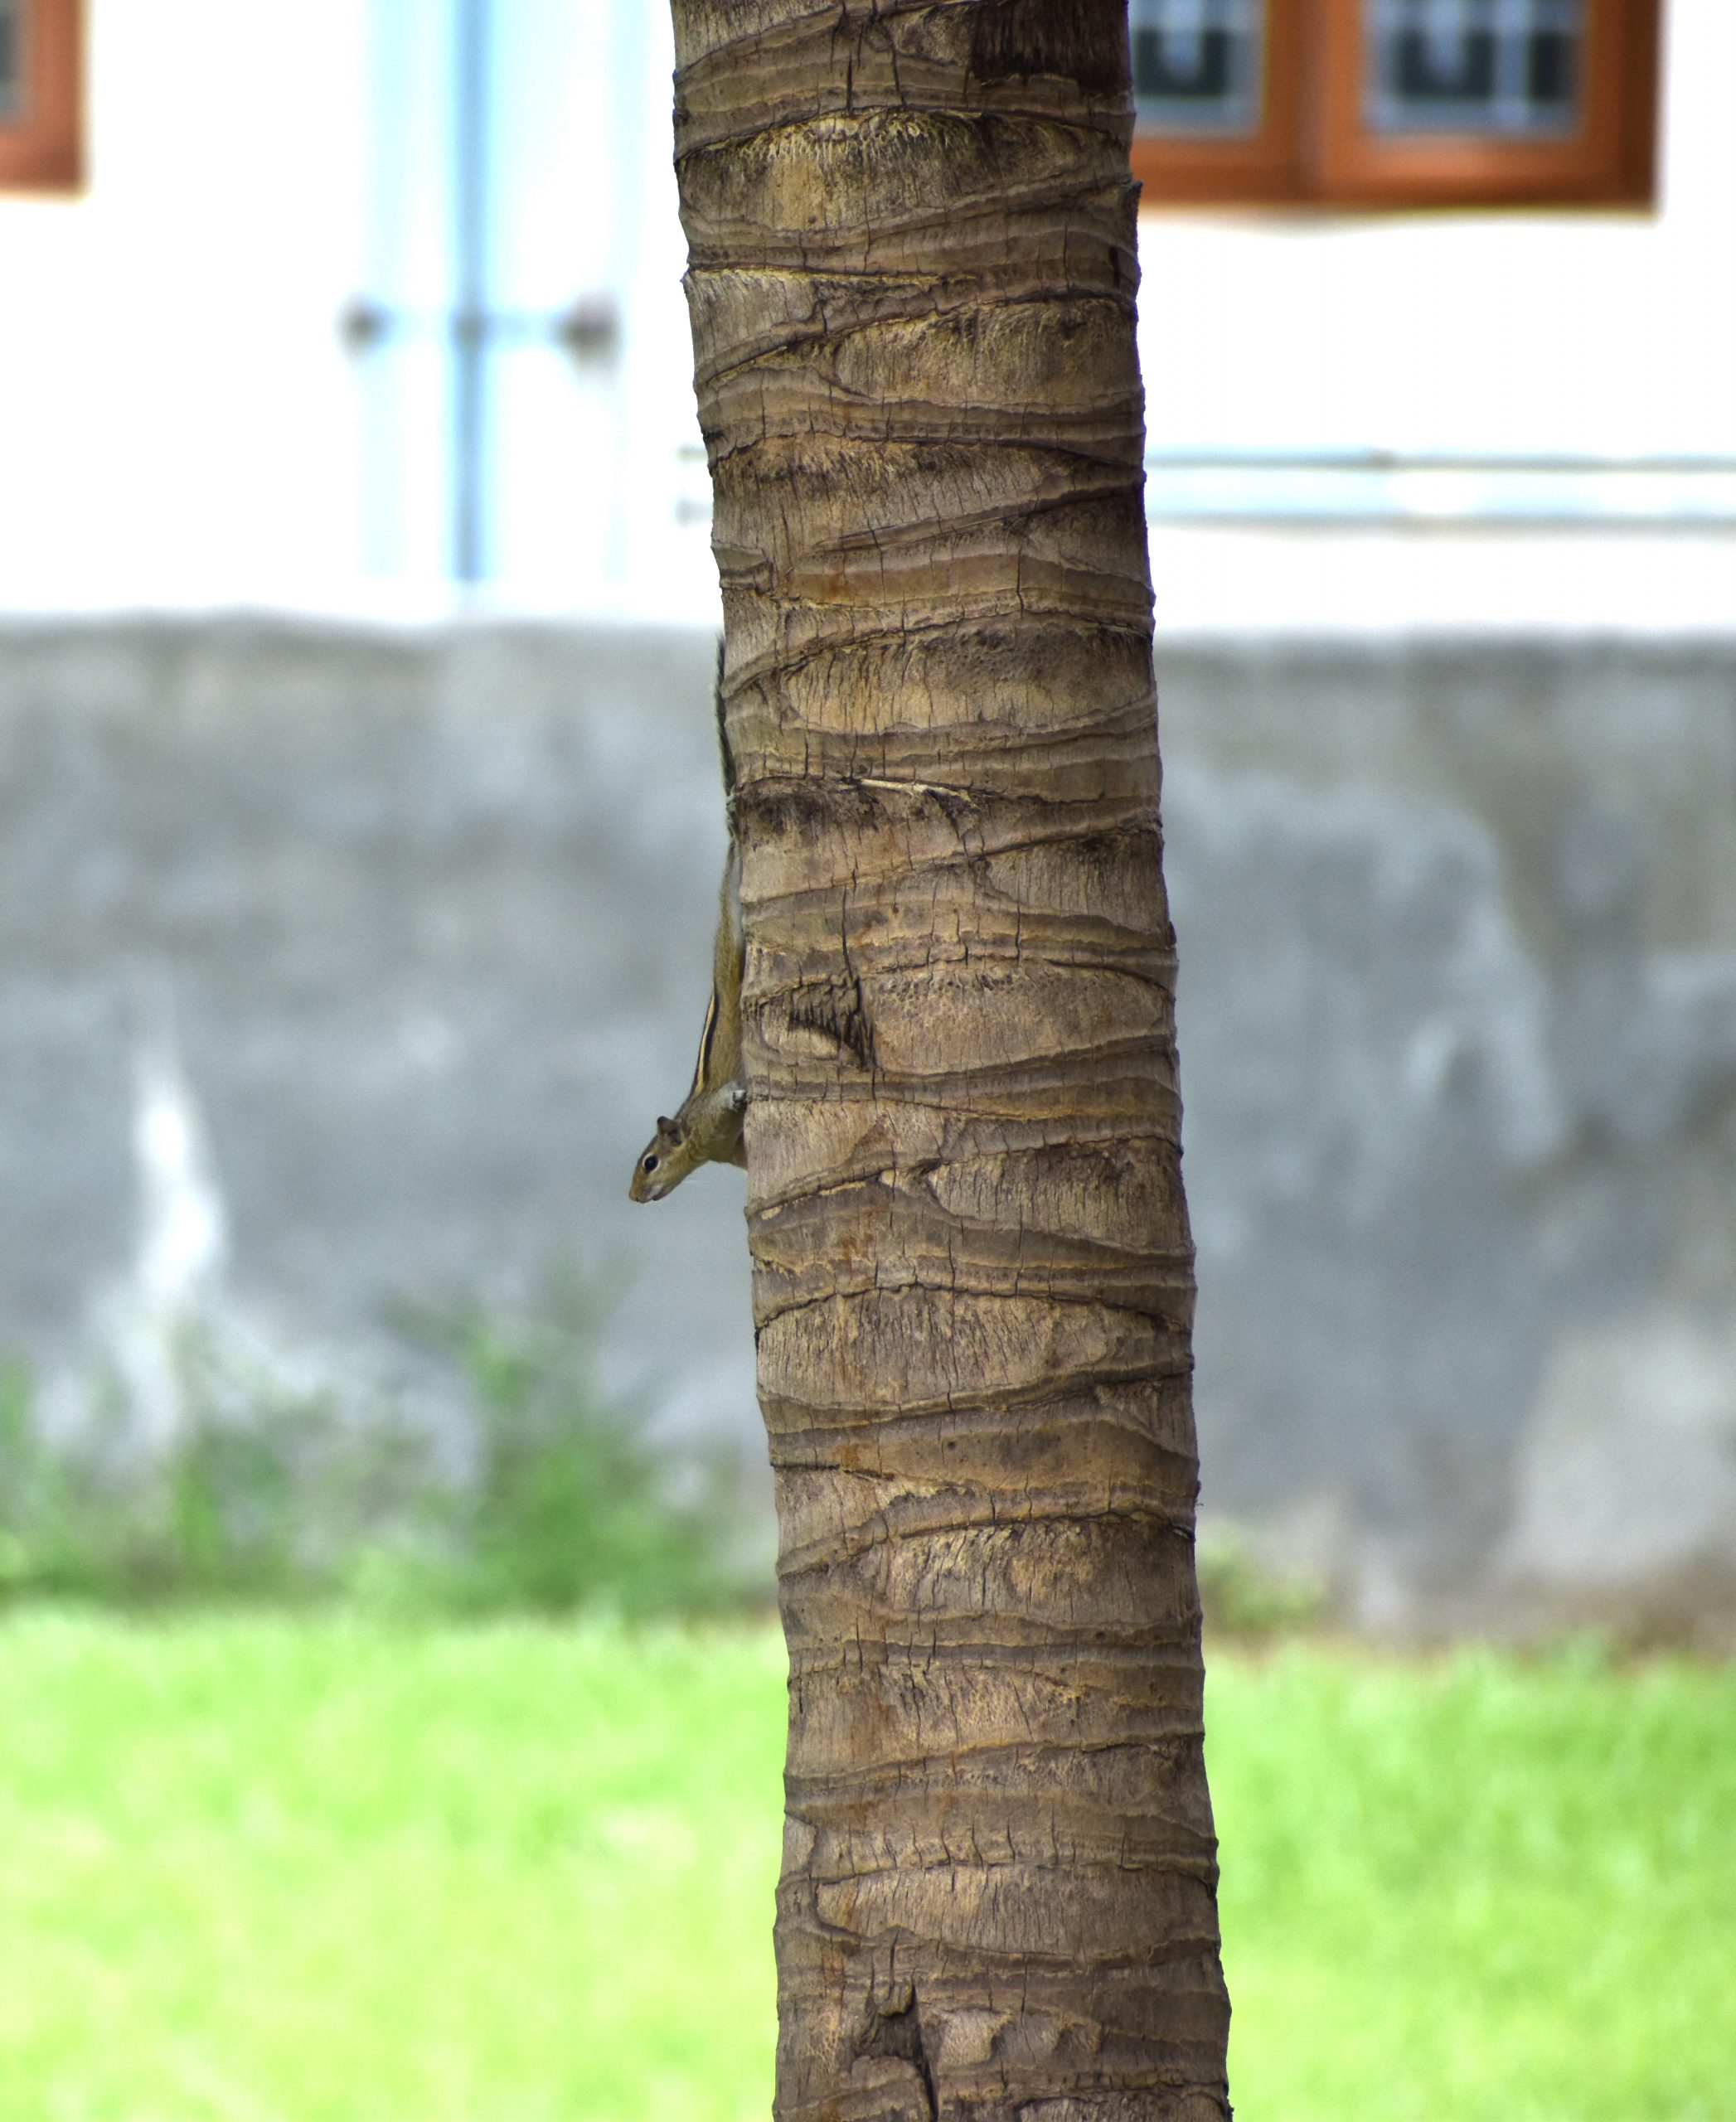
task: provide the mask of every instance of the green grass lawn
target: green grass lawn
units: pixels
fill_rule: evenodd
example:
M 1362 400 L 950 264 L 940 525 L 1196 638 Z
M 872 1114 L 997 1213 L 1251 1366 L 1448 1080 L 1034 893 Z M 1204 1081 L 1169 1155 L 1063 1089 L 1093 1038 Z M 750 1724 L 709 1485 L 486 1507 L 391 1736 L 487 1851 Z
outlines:
M 765 1630 L 685 1635 L 516 1623 L 468 1628 L 280 1617 L 139 1621 L 22 1611 L 0 1623 L 0 2117 L 6 2122 L 729 2122 L 769 2112 L 773 1993 L 769 1934 L 782 1738 L 781 1651 Z M 1736 2115 L 1736 1674 L 1662 1664 L 1614 1672 L 1585 1657 L 1526 1664 L 1479 1654 L 1423 1668 L 1297 1650 L 1268 1660 L 1217 1658 L 1210 1693 L 1229 1974 L 1237 2013 L 1231 2077 L 1243 2122 L 1698 2122 Z

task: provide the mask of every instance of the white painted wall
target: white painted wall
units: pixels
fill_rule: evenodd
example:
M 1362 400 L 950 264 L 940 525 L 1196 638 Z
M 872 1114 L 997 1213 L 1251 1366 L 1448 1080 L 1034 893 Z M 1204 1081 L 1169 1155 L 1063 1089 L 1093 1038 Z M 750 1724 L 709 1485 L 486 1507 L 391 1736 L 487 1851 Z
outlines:
M 1404 214 L 1401 216 L 1149 213 L 1142 225 L 1142 347 L 1154 443 L 1254 446 L 1375 446 L 1404 451 L 1736 452 L 1736 6 L 1732 0 L 1668 0 L 1660 212 Z
M 303 0 L 294 17 L 236 0 L 91 0 L 90 187 L 76 201 L 0 198 L 0 601 L 10 608 L 226 603 L 350 604 L 390 588 L 440 600 L 442 395 L 427 362 L 358 367 L 338 344 L 336 315 L 359 288 L 414 293 L 437 216 L 409 123 L 414 85 L 381 80 L 377 12 L 439 0 Z M 1160 212 L 1146 219 L 1142 335 L 1154 445 L 1736 453 L 1736 3 L 1671 0 L 1661 210 L 1657 215 L 1291 216 Z M 667 159 L 668 21 L 655 0 L 498 0 L 510 32 L 555 53 L 517 121 L 528 189 L 506 244 L 510 288 L 539 303 L 610 283 L 627 320 L 619 369 L 579 385 L 555 349 L 527 351 L 502 402 L 502 594 L 521 603 L 704 618 L 715 605 L 691 411 L 679 230 Z M 1703 626 L 1736 613 L 1736 540 L 1728 535 L 1278 529 L 1159 526 L 1153 537 L 1161 619 L 1166 625 L 1607 621 Z
M 356 569 L 361 512 L 356 396 L 332 324 L 358 276 L 363 93 L 359 11 L 352 0 L 303 0 L 292 17 L 250 0 L 91 0 L 88 191 L 79 199 L 0 197 L 0 593 L 9 606 L 284 596 Z

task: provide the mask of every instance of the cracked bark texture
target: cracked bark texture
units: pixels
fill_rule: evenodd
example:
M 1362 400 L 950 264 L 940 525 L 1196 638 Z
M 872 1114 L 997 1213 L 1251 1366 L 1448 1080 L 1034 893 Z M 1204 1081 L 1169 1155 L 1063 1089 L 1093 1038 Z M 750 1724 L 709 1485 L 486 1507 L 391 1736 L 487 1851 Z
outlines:
M 745 915 L 749 1199 L 761 1399 L 778 1485 L 781 1602 L 791 1661 L 786 1847 L 778 1903 L 778 2116 L 812 2122 L 1208 2122 L 1227 2113 L 1213 1826 L 1203 1765 L 1190 1377 L 1191 1253 L 1181 1179 L 1170 928 L 1162 883 L 1134 298 L 1137 274 L 1126 9 L 1109 0 L 676 0 L 676 143 L 699 403 L 712 469 Z

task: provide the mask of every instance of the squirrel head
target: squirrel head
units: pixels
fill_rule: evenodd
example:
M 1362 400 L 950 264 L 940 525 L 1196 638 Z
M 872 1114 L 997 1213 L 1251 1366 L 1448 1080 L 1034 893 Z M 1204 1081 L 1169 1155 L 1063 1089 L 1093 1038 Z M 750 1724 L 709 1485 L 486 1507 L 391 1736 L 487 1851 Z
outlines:
M 659 1116 L 656 1132 L 637 1160 L 629 1187 L 630 1199 L 635 1202 L 657 1201 L 668 1194 L 701 1161 L 678 1118 Z

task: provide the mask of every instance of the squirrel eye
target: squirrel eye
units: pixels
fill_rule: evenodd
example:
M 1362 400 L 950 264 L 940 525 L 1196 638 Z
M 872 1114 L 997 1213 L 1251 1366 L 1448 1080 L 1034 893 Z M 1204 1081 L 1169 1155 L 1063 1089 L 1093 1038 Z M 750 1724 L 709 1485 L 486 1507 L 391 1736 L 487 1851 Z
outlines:
M 648 1154 L 643 1159 L 642 1168 L 647 1174 L 654 1171 L 657 1167 L 659 1160 L 656 1154 Z

